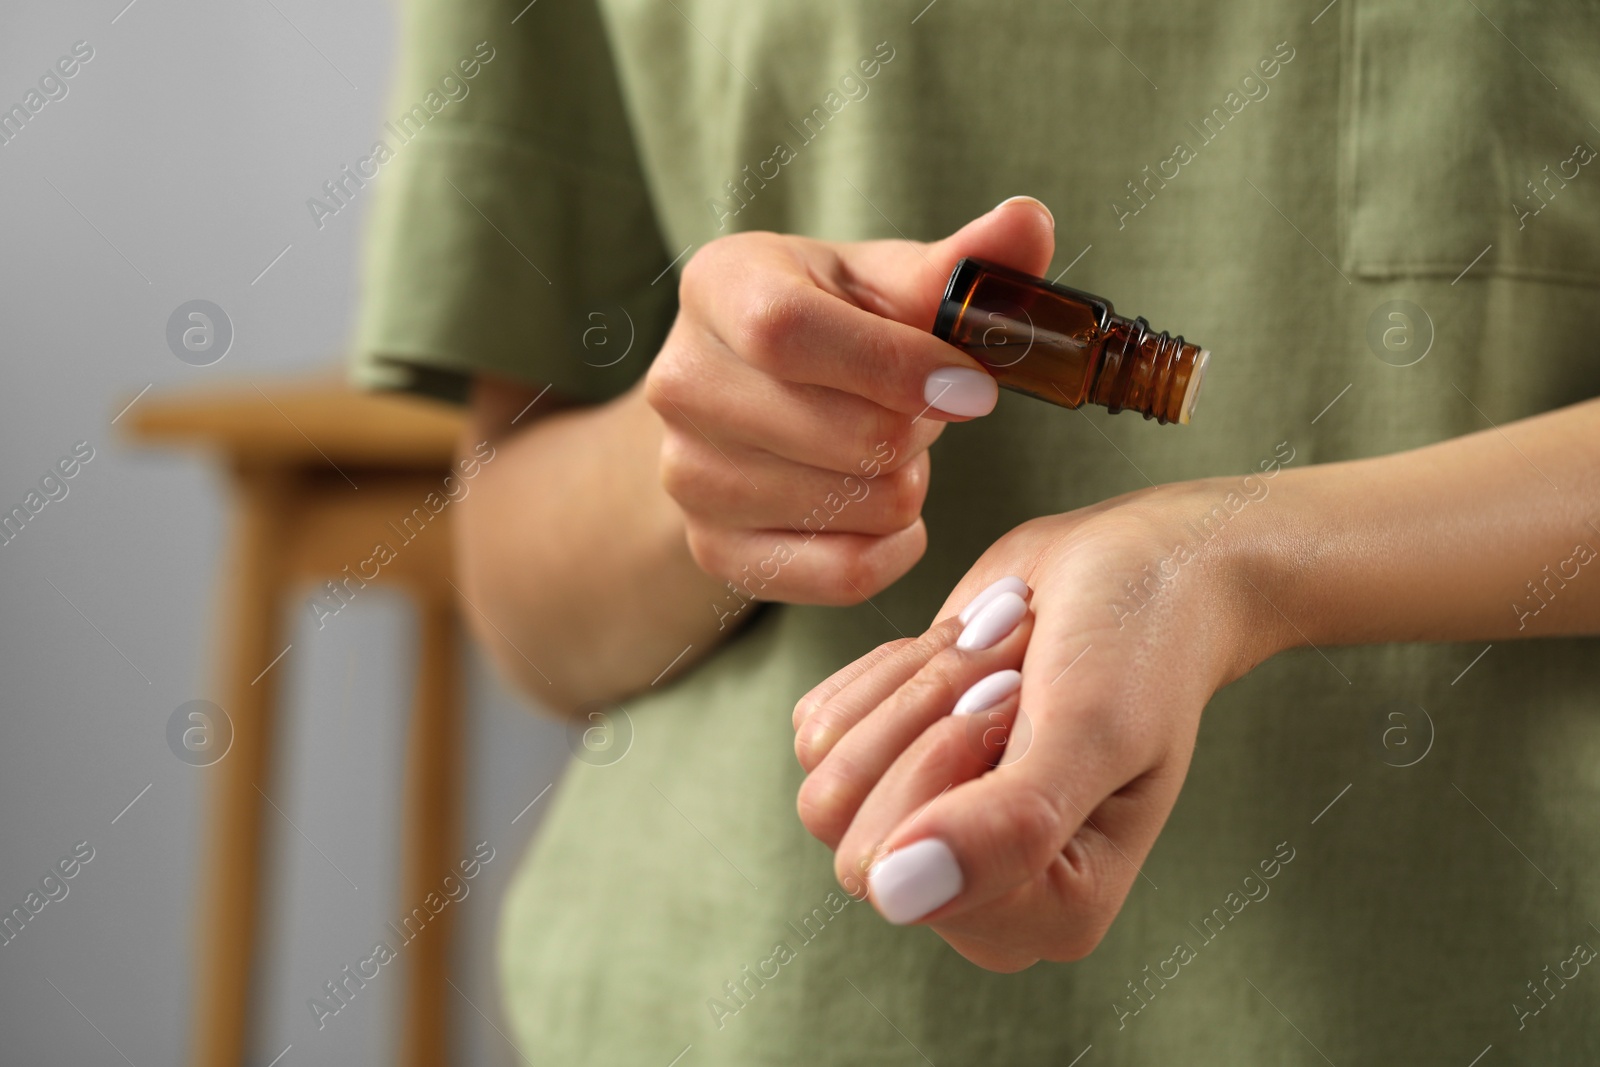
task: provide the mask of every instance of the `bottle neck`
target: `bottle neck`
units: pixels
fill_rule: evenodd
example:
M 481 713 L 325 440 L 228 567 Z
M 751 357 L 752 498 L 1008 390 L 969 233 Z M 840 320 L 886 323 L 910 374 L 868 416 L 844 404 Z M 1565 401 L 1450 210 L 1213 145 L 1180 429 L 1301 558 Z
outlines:
M 1143 317 L 1129 320 L 1113 314 L 1106 319 L 1102 356 L 1087 399 L 1115 413 L 1125 409 L 1136 411 L 1163 424 L 1189 422 L 1210 352 L 1164 332 L 1155 333 Z

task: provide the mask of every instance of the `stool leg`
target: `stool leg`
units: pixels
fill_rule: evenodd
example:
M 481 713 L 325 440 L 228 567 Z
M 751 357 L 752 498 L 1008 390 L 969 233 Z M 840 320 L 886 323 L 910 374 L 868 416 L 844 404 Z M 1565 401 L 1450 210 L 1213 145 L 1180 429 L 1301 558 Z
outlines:
M 261 789 L 269 789 L 277 683 L 284 669 L 282 662 L 257 678 L 283 649 L 278 601 L 283 587 L 282 525 L 291 500 L 287 482 L 266 472 L 235 472 L 236 514 L 224 608 L 227 624 L 221 658 L 221 698 L 234 730 L 231 747 L 221 760 L 206 770 L 206 799 L 211 808 L 209 846 L 201 861 L 209 867 L 198 946 L 192 1062 L 198 1067 L 237 1067 L 244 1062 L 249 1031 L 249 1001 L 261 885 Z
M 454 913 L 459 905 L 446 903 L 436 915 L 426 906 L 429 895 L 448 901 L 441 882 L 447 874 L 457 874 L 461 782 L 462 718 L 460 711 L 459 633 L 452 601 L 430 596 L 419 605 L 419 669 L 407 756 L 402 929 L 411 939 L 401 951 L 407 967 L 399 1061 L 406 1067 L 437 1067 L 450 1061 L 447 1022 L 452 991 L 447 983 Z

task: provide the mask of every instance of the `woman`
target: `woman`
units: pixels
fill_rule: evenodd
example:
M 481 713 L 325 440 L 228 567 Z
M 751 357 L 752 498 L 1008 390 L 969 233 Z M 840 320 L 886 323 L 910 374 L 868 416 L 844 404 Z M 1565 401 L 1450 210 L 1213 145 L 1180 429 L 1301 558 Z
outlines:
M 464 449 L 495 443 L 459 525 L 467 616 L 508 674 L 539 704 L 574 717 L 577 756 L 504 908 L 506 1008 L 525 1058 L 558 1063 L 1105 1063 L 1588 1062 L 1600 1055 L 1600 979 L 1586 977 L 1600 935 L 1594 642 L 1600 623 L 1600 374 L 1600 196 L 1592 177 L 1596 25 L 1577 5 L 1345 4 L 1287 14 L 1232 0 L 1139 12 L 1122 5 L 520 2 L 412 0 L 398 109 L 423 101 L 432 118 L 383 165 L 358 377 L 464 400 L 472 416 Z M 971 255 L 1103 294 L 1215 353 L 1195 422 L 1180 428 L 1000 395 L 976 362 L 928 334 L 946 275 Z M 426 106 L 428 91 L 477 55 L 470 93 Z

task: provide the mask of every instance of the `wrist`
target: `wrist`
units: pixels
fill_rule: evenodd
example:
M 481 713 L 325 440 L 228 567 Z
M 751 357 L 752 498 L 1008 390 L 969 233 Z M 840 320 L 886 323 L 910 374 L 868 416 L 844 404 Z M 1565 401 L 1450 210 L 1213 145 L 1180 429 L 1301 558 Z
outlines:
M 1223 571 L 1230 586 L 1238 624 L 1240 661 L 1238 675 L 1244 674 L 1279 653 L 1306 645 L 1309 640 L 1293 618 L 1298 601 L 1296 587 L 1294 522 L 1279 499 L 1277 508 L 1269 505 L 1252 514 L 1240 514 L 1235 534 L 1222 549 Z
M 1212 633 L 1213 667 L 1219 686 L 1235 680 L 1278 653 L 1307 644 L 1307 638 L 1293 620 L 1300 525 L 1292 500 L 1298 494 L 1283 491 L 1304 471 L 1292 472 L 1277 465 L 1249 475 L 1209 478 L 1161 487 L 1153 493 L 1160 502 L 1169 543 L 1165 556 L 1156 567 L 1195 564 L 1195 617 Z
M 1251 660 L 1246 671 L 1282 651 L 1398 637 L 1382 633 L 1377 619 L 1361 607 L 1363 598 L 1350 592 L 1352 578 L 1361 573 L 1379 526 L 1360 517 L 1372 508 L 1378 473 L 1370 461 L 1282 469 L 1261 477 L 1257 498 L 1238 517 L 1226 550 L 1227 569 L 1239 592 L 1242 614 L 1249 618 L 1252 632 L 1245 642 Z

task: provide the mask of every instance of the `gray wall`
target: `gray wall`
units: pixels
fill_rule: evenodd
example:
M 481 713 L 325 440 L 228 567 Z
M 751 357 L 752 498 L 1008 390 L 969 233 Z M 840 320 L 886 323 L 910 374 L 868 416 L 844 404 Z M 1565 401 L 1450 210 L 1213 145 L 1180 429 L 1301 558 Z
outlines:
M 17 103 L 78 40 L 95 54 L 0 152 L 0 325 L 5 387 L 0 390 L 0 510 L 16 505 L 78 441 L 89 441 L 95 456 L 0 554 L 0 912 L 12 909 L 82 840 L 95 856 L 13 941 L 0 946 L 0 1060 L 32 1064 L 179 1064 L 187 1051 L 201 834 L 207 807 L 200 773 L 169 752 L 165 724 L 179 703 L 212 697 L 216 581 L 227 516 L 218 473 L 200 457 L 130 450 L 110 420 L 139 390 L 268 380 L 331 365 L 346 342 L 358 293 L 357 254 L 364 202 L 315 228 L 304 201 L 368 147 L 384 113 L 397 21 L 389 2 L 140 0 L 83 0 L 0 8 L 0 107 Z M 397 912 L 397 809 L 414 624 L 403 602 L 373 593 L 316 631 L 302 606 L 292 606 L 294 648 L 281 664 L 287 713 L 272 797 L 273 881 L 253 1062 L 264 1065 L 292 1045 L 279 1065 L 381 1061 L 392 1050 L 399 977 L 388 970 L 319 1033 L 305 1001 L 343 966 L 364 956 Z M 464 941 L 454 981 L 501 1030 L 491 939 L 500 895 L 545 805 L 510 820 L 561 771 L 564 733 L 521 707 L 475 662 L 470 676 L 471 790 L 465 840 L 490 839 L 498 854 L 457 909 Z M 196 297 L 221 305 L 236 329 L 232 350 L 213 366 L 191 367 L 169 352 L 164 331 L 172 309 Z M 454 1001 L 463 1064 L 521 1062 L 503 1038 L 459 996 Z

